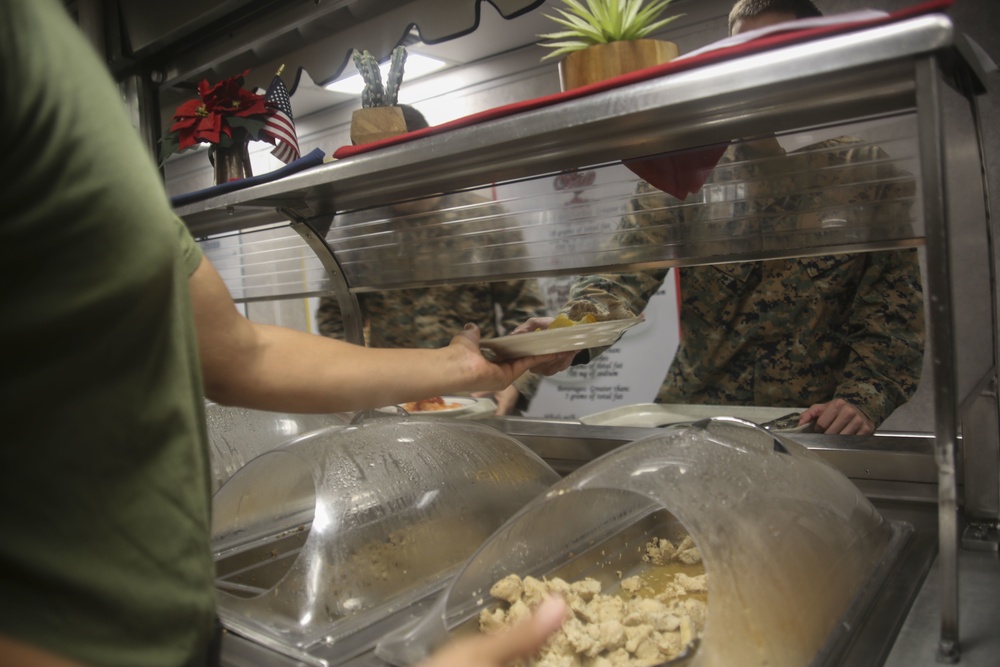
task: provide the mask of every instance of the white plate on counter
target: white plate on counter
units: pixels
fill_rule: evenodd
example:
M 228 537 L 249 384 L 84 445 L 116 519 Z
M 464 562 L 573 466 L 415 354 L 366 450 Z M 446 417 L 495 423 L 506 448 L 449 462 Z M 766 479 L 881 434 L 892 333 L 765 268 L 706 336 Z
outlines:
M 803 412 L 806 408 L 741 406 L 698 405 L 645 403 L 627 406 L 621 406 L 579 418 L 580 423 L 591 425 L 636 427 L 660 427 L 672 424 L 689 422 L 712 417 L 728 416 L 743 419 L 757 424 L 761 424 L 784 417 L 794 412 Z M 800 427 L 780 429 L 781 432 L 796 432 L 810 430 L 811 423 Z
M 639 317 L 626 319 L 597 322 L 509 335 L 481 341 L 479 345 L 489 359 L 505 360 L 531 356 L 608 346 L 612 345 L 629 329 L 644 321 Z

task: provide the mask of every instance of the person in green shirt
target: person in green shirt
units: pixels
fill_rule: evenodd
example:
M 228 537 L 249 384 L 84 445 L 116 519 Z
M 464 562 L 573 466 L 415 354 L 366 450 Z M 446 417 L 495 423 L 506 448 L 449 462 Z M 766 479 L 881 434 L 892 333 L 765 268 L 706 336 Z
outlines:
M 4 287 L 0 318 L 4 350 L 0 410 L 5 431 L 0 451 L 0 530 L 0 664 L 26 666 L 174 667 L 218 664 L 211 654 L 215 630 L 214 567 L 210 553 L 210 485 L 204 399 L 263 410 L 328 413 L 391 404 L 449 392 L 502 389 L 544 357 L 493 365 L 479 353 L 477 327 L 469 326 L 446 347 L 434 350 L 370 349 L 283 328 L 253 323 L 239 315 L 222 280 L 173 212 L 153 161 L 134 131 L 109 73 L 57 0 L 0 0 L 0 86 L 3 90 L 0 120 L 7 138 L 0 156 L 3 208 L 0 218 L 0 266 Z M 521 631 L 522 648 L 528 650 L 559 622 L 559 604 Z M 490 665 L 507 658 L 510 647 L 493 642 L 458 646 Z

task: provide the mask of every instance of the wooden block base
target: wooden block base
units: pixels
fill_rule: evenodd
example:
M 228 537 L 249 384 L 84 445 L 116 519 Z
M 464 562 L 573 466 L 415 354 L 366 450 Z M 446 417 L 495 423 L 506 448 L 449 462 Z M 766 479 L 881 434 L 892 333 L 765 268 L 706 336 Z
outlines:
M 407 132 L 406 124 L 401 108 L 396 106 L 388 107 L 375 107 L 359 109 L 353 112 L 350 134 L 351 140 L 354 145 L 360 145 L 403 134 Z
M 559 64 L 560 79 L 563 91 L 569 90 L 608 79 L 633 71 L 665 63 L 679 56 L 679 49 L 675 43 L 663 40 L 641 39 L 630 41 L 620 41 L 594 45 L 585 49 L 569 53 Z

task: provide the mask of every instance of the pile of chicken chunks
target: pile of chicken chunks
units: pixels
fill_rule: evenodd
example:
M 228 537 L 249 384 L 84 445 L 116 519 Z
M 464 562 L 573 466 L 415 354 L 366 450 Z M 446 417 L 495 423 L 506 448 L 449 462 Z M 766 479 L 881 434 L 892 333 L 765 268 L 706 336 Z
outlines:
M 481 612 L 479 621 L 482 632 L 492 633 L 513 624 L 530 613 L 550 594 L 562 595 L 569 607 L 567 620 L 531 664 L 537 667 L 648 667 L 668 661 L 681 655 L 699 635 L 705 623 L 706 603 L 702 594 L 707 593 L 707 578 L 705 574 L 689 575 L 678 572 L 662 589 L 653 591 L 638 575 L 622 579 L 619 593 L 611 595 L 602 593 L 602 583 L 590 578 L 571 583 L 558 578 L 539 579 L 512 574 L 496 582 L 490 590 L 491 595 L 505 603 L 497 608 Z M 701 564 L 701 557 L 690 538 L 685 538 L 676 545 L 665 539 L 655 539 L 646 545 L 643 560 L 652 565 L 664 565 L 676 560 L 690 566 Z

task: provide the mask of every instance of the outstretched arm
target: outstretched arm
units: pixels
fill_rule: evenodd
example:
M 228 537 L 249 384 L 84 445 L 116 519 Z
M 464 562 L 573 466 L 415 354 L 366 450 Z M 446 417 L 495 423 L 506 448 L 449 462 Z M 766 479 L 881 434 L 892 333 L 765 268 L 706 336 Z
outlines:
M 506 363 L 489 363 L 478 350 L 479 331 L 471 324 L 446 347 L 434 350 L 366 348 L 320 336 L 281 327 L 253 323 L 239 314 L 222 279 L 208 260 L 203 259 L 189 280 L 206 395 L 218 403 L 261 409 L 298 412 L 335 412 L 377 407 L 449 393 L 505 389 L 517 377 L 536 364 L 546 361 L 549 357 L 530 357 Z

